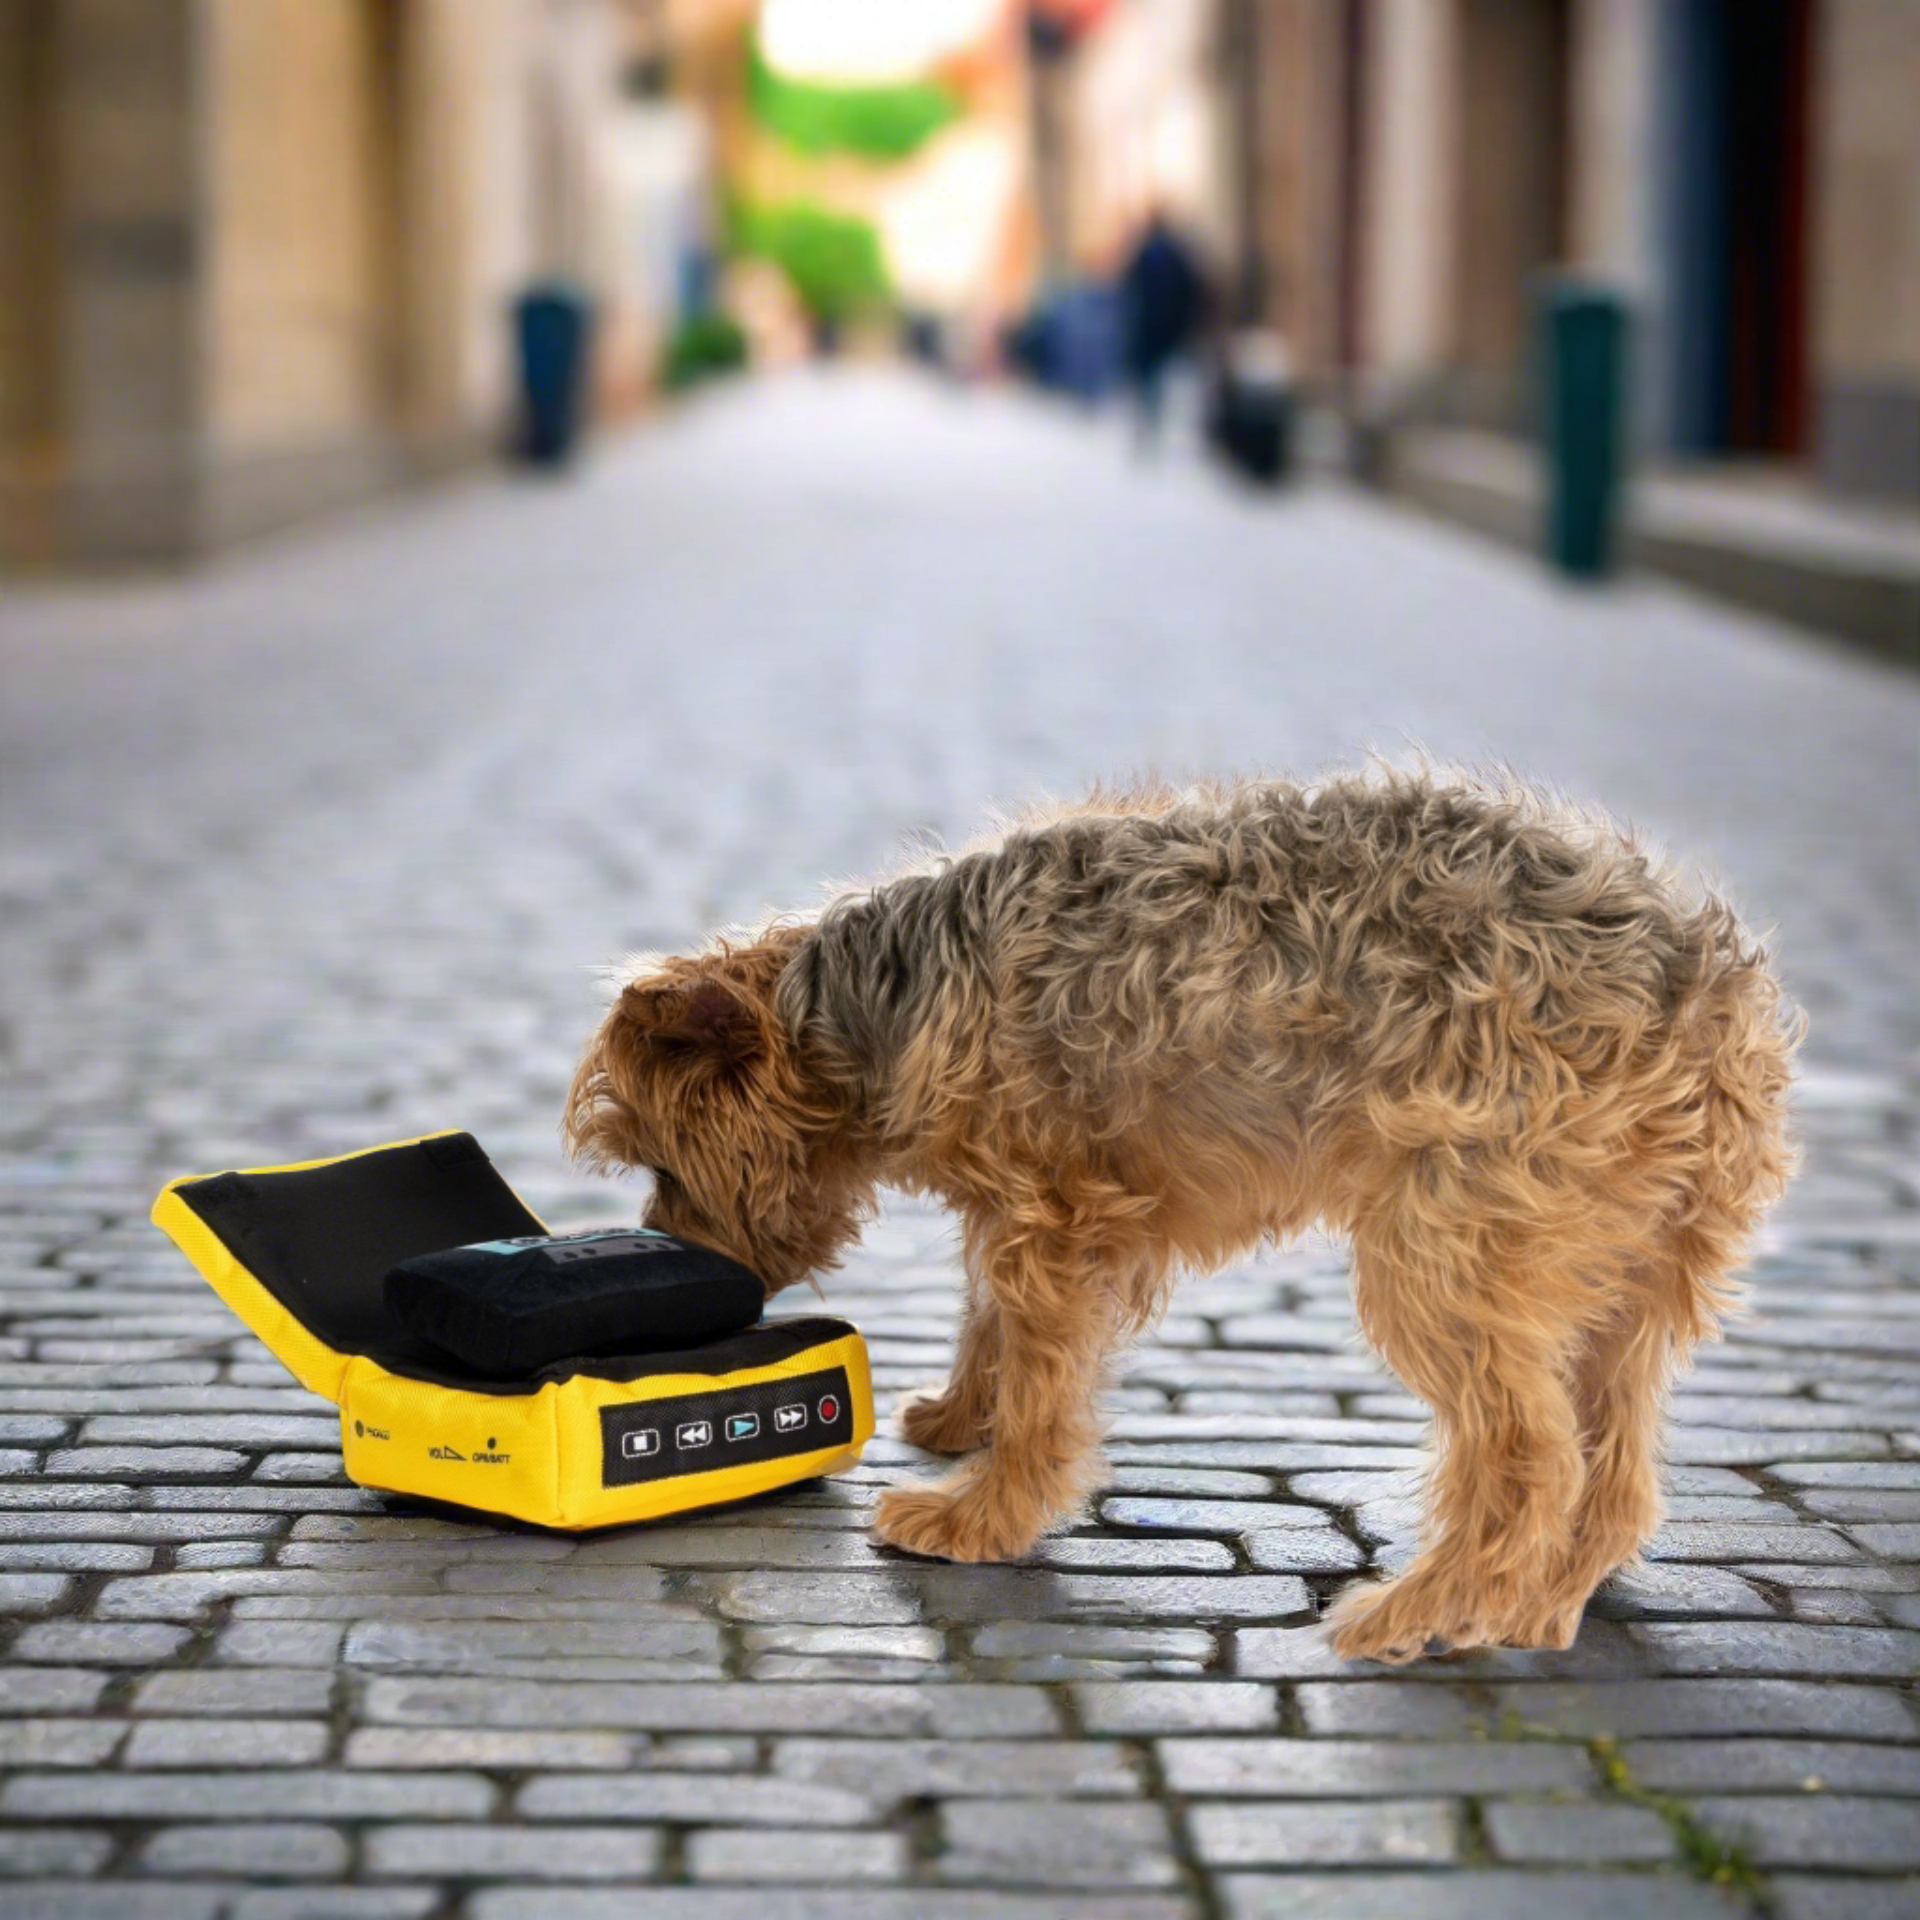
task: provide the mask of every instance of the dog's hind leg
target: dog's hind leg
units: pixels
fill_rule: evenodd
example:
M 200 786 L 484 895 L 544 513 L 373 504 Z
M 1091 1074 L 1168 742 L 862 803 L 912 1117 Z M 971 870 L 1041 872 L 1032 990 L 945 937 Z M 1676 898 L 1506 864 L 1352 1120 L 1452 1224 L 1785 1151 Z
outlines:
M 1579 1612 L 1601 1579 L 1633 1558 L 1658 1528 L 1662 1512 L 1658 1451 L 1666 1389 L 1677 1359 L 1676 1339 L 1669 1318 L 1654 1307 L 1627 1312 L 1589 1335 L 1579 1361 L 1576 1383 L 1586 1475 L 1573 1520 L 1569 1562 L 1554 1582 L 1558 1605 Z
M 998 1560 L 1024 1555 L 1049 1528 L 1073 1511 L 1091 1489 L 1099 1460 L 1098 1394 L 1116 1332 L 1117 1281 L 1129 1263 L 1116 1260 L 1116 1241 L 1096 1222 L 1041 1196 L 1031 1208 L 1008 1208 L 970 1233 L 979 1275 L 992 1299 L 998 1345 L 989 1418 L 991 1446 L 935 1487 L 895 1488 L 882 1497 L 874 1527 L 880 1539 L 911 1552 L 958 1561 Z
M 1662 1103 L 1644 1115 L 1631 1163 L 1656 1173 L 1664 1190 L 1642 1191 L 1625 1208 L 1623 1219 L 1658 1215 L 1669 1223 L 1654 1232 L 1621 1268 L 1617 1313 L 1587 1334 L 1576 1378 L 1587 1474 L 1574 1522 L 1571 1559 L 1559 1582 L 1564 1605 L 1580 1606 L 1608 1573 L 1637 1556 L 1660 1522 L 1659 1443 L 1669 1382 L 1697 1342 L 1712 1337 L 1740 1294 L 1736 1277 L 1751 1236 L 1789 1174 L 1793 1156 L 1785 1136 L 1787 1073 L 1793 1038 L 1777 1024 L 1772 985 L 1750 972 L 1723 984 L 1711 998 L 1689 1073 L 1675 1077 Z
M 1688 1222 L 1662 1235 L 1628 1268 L 1619 1314 L 1588 1334 L 1575 1378 L 1587 1477 L 1575 1515 L 1570 1563 L 1559 1584 L 1572 1605 L 1582 1605 L 1597 1584 L 1616 1568 L 1634 1559 L 1658 1528 L 1662 1514 L 1658 1455 L 1667 1388 L 1696 1342 L 1712 1335 L 1739 1292 L 1732 1277 L 1760 1207 L 1743 1196 L 1729 1204 L 1710 1188 L 1704 1200 L 1696 1199 Z
M 1578 1413 L 1571 1388 L 1585 1299 L 1579 1249 L 1566 1235 L 1513 1224 L 1526 1215 L 1488 1201 L 1440 1208 L 1418 1168 L 1360 1222 L 1353 1237 L 1360 1317 L 1366 1333 L 1407 1386 L 1430 1403 L 1436 1417 L 1422 1552 L 1406 1570 L 1386 1583 L 1350 1589 L 1330 1612 L 1335 1647 L 1344 1657 L 1399 1662 L 1420 1656 L 1430 1645 L 1566 1646 L 1572 1642 L 1580 1611 L 1560 1598 L 1554 1579 L 1567 1564 L 1572 1520 L 1585 1479 Z

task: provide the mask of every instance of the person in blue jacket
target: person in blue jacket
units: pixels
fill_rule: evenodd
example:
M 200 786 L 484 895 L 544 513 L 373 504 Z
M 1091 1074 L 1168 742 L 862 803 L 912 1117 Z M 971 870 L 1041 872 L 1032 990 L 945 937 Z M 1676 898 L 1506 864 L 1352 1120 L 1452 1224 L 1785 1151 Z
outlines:
M 1165 391 L 1168 369 L 1200 336 L 1207 321 L 1208 284 L 1194 249 L 1180 236 L 1163 210 L 1155 209 L 1122 273 L 1120 284 L 1124 370 L 1134 404 L 1138 444 L 1144 451 L 1158 445 L 1165 408 Z

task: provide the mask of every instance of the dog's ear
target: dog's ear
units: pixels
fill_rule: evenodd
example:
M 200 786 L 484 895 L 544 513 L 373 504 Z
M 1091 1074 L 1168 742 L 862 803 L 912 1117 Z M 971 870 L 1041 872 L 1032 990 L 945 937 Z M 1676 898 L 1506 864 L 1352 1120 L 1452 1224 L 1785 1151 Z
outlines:
M 563 1136 L 574 1155 L 597 1166 L 657 1165 L 662 1128 L 684 1127 L 693 1117 L 710 1122 L 720 1109 L 757 1103 L 777 1038 L 771 1006 L 754 996 L 754 982 L 710 962 L 670 961 L 630 981 L 619 993 L 575 1072 L 563 1121 Z
M 648 980 L 629 983 L 621 995 L 617 1011 L 632 1037 L 682 1068 L 716 1080 L 748 1073 L 769 1051 L 763 1016 L 729 982 L 712 976 L 691 980 Z

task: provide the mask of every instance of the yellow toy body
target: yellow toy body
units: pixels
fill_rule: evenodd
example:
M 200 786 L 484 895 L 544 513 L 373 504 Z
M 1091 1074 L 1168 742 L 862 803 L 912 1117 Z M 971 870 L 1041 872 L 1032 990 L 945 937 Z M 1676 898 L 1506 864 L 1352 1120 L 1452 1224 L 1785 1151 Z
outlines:
M 162 1191 L 151 1214 L 225 1302 L 305 1386 L 339 1406 L 345 1471 L 361 1485 L 562 1529 L 600 1528 L 743 1499 L 852 1465 L 873 1433 L 871 1383 L 864 1341 L 849 1323 L 821 1315 L 770 1321 L 689 1351 L 567 1361 L 520 1380 L 483 1380 L 444 1355 L 422 1352 L 378 1308 L 380 1277 L 401 1259 L 502 1233 L 546 1232 L 493 1170 L 469 1135 L 447 1132 L 334 1159 L 178 1179 Z

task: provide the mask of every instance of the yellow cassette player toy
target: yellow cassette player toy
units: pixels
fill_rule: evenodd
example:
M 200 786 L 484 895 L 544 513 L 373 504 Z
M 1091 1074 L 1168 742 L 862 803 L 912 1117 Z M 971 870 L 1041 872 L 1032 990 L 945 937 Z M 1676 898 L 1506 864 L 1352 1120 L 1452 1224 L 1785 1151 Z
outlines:
M 152 1215 L 239 1317 L 303 1383 L 339 1406 L 345 1470 L 358 1484 L 562 1529 L 598 1528 L 738 1500 L 852 1465 L 874 1430 L 866 1346 L 851 1323 L 825 1315 L 763 1320 L 759 1280 L 723 1255 L 638 1226 L 550 1236 L 467 1133 L 446 1132 L 328 1160 L 183 1178 L 161 1192 Z

